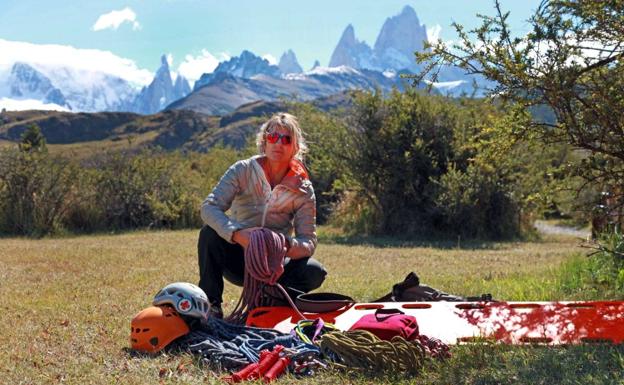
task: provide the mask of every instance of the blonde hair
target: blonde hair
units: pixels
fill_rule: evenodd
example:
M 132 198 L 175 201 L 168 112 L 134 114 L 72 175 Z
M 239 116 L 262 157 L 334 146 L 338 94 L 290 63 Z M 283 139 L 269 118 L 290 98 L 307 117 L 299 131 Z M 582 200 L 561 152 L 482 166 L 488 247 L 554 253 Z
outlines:
M 266 134 L 272 132 L 278 128 L 283 128 L 289 131 L 292 137 L 295 148 L 294 159 L 302 160 L 308 151 L 308 147 L 303 136 L 303 133 L 295 116 L 285 112 L 281 112 L 274 115 L 260 127 L 259 131 L 256 138 L 256 142 L 259 154 L 264 154 L 266 147 Z

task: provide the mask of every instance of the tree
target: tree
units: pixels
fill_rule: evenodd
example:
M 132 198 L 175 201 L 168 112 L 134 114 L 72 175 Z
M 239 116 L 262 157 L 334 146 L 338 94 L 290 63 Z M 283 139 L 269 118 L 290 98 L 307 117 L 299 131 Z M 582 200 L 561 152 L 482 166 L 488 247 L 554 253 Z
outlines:
M 40 236 L 62 230 L 62 224 L 68 209 L 72 203 L 73 182 L 77 174 L 77 168 L 64 159 L 57 157 L 52 157 L 47 151 L 34 151 L 35 147 L 29 147 L 33 151 L 24 150 L 21 146 L 20 150 L 13 148 L 6 148 L 0 149 L 0 233 Z
M 541 187 L 540 183 L 518 175 L 525 174 L 538 175 L 537 168 L 527 171 L 535 162 L 537 152 L 543 160 L 552 158 L 545 152 L 518 146 L 510 150 L 492 146 L 494 127 L 514 125 L 506 113 L 493 104 L 481 100 L 461 99 L 455 100 L 411 90 L 402 93 L 395 90 L 389 94 L 361 92 L 354 95 L 353 105 L 346 114 L 324 118 L 322 113 L 303 113 L 304 109 L 297 110 L 300 121 L 305 127 L 311 148 L 309 162 L 317 196 L 331 198 L 331 222 L 354 234 L 369 233 L 409 236 L 495 239 L 512 238 L 521 235 L 532 207 L 532 197 Z
M 45 137 L 42 133 L 40 127 L 35 123 L 31 123 L 27 128 L 22 135 L 19 145 L 20 150 L 25 152 L 38 151 L 46 151 L 46 142 Z
M 535 119 L 524 122 L 511 134 L 518 139 L 532 134 L 547 143 L 566 143 L 581 151 L 581 160 L 568 169 L 572 175 L 580 176 L 584 182 L 582 187 L 592 186 L 610 190 L 611 194 L 619 195 L 618 206 L 622 207 L 624 200 L 624 99 L 624 67 L 621 62 L 624 55 L 624 1 L 598 1 L 544 0 L 529 20 L 532 30 L 524 37 L 513 37 L 506 19 L 509 14 L 502 11 L 499 2 L 495 2 L 496 16 L 481 16 L 482 26 L 467 32 L 461 25 L 453 24 L 460 37 L 460 43 L 448 47 L 440 41 L 428 47 L 428 51 L 417 54 L 419 61 L 428 63 L 426 72 L 435 81 L 437 67 L 443 64 L 457 65 L 472 74 L 479 74 L 496 83 L 490 94 L 505 102 L 513 103 L 526 111 L 547 106 L 552 112 L 554 119 Z

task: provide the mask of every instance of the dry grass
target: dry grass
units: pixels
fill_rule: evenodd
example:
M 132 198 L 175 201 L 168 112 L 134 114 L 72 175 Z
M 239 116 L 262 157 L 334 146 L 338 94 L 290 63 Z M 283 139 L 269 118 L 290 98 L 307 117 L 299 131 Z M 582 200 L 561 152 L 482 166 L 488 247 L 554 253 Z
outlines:
M 84 236 L 38 240 L 7 238 L 0 239 L 0 309 L 0 383 L 13 384 L 66 383 L 125 384 L 166 382 L 177 383 L 218 383 L 218 378 L 187 355 L 175 356 L 133 357 L 127 352 L 130 318 L 148 304 L 159 288 L 173 281 L 197 282 L 196 241 L 197 231 L 168 231 L 164 232 L 136 232 L 117 235 Z M 484 248 L 462 249 L 446 249 L 427 247 L 383 247 L 322 243 L 315 254 L 331 272 L 322 289 L 348 294 L 360 300 L 371 300 L 384 294 L 410 271 L 416 271 L 426 283 L 455 294 L 478 294 L 489 291 L 499 299 L 562 299 L 556 289 L 557 267 L 578 250 L 577 241 L 571 238 L 551 238 L 539 243 L 511 243 L 489 244 Z M 371 379 L 356 379 L 325 374 L 299 383 L 370 383 Z M 229 285 L 225 289 L 226 311 L 238 297 L 240 290 Z
M 87 159 L 95 154 L 106 153 L 112 153 L 126 151 L 134 151 L 143 148 L 148 145 L 157 137 L 159 133 L 155 131 L 149 131 L 142 133 L 121 134 L 112 139 L 106 139 L 63 144 L 47 144 L 48 150 L 51 154 L 74 159 Z

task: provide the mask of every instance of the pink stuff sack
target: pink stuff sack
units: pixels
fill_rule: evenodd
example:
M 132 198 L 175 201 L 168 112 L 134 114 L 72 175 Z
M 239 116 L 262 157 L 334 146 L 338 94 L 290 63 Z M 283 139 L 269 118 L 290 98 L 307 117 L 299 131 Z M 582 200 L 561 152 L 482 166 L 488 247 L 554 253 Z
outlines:
M 415 317 L 404 313 L 398 309 L 379 309 L 373 314 L 368 314 L 361 317 L 349 330 L 367 330 L 383 340 L 390 340 L 395 336 L 399 336 L 407 340 L 412 340 L 419 336 L 419 328 Z

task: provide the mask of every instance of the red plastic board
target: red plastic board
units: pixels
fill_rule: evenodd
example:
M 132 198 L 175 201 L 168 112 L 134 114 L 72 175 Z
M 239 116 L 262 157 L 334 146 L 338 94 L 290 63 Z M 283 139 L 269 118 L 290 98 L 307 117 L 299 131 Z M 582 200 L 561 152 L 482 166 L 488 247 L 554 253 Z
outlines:
M 587 302 L 504 302 L 472 303 L 442 302 L 420 302 L 362 303 L 330 313 L 303 313 L 308 319 L 321 318 L 327 322 L 333 323 L 341 330 L 347 330 L 363 315 L 373 313 L 380 308 L 396 308 L 416 317 L 421 334 L 439 339 L 448 344 L 453 344 L 483 340 L 494 340 L 511 344 L 541 343 L 546 344 L 615 343 L 624 343 L 624 301 L 589 301 Z M 247 318 L 247 325 L 261 327 L 272 328 L 288 333 L 299 319 L 295 311 L 287 307 L 264 307 L 254 309 Z

